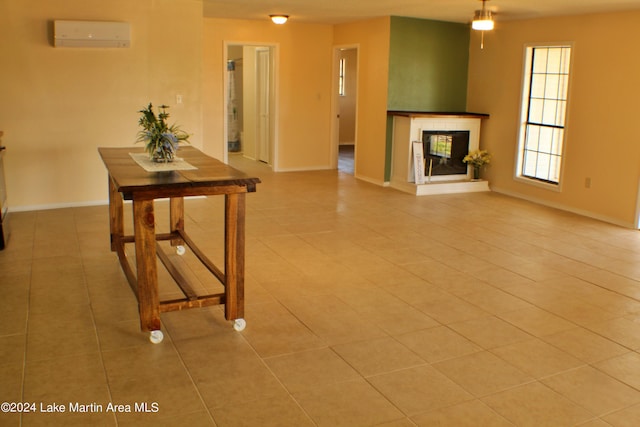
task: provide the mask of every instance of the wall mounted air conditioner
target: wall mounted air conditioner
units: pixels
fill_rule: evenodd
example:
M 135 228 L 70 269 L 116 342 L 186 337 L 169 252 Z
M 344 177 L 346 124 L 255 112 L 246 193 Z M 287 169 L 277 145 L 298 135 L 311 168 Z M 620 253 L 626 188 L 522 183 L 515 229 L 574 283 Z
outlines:
M 54 46 L 59 47 L 94 47 L 107 48 L 111 47 L 122 48 L 130 47 L 130 24 L 125 22 L 87 21 L 56 20 L 54 23 Z

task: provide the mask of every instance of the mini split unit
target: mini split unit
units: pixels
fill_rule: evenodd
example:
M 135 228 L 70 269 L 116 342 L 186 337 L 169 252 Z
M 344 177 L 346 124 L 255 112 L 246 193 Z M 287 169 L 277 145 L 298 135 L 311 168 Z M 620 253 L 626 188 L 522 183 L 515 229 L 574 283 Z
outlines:
M 85 21 L 56 20 L 54 23 L 54 46 L 59 47 L 73 47 L 126 48 L 130 46 L 130 24 L 125 22 Z

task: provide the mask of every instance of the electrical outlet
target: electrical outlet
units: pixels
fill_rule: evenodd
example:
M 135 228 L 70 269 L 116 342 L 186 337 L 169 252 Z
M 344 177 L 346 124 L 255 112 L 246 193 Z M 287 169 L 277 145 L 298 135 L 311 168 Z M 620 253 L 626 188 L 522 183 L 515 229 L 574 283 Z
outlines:
M 585 178 L 585 188 L 591 188 L 591 179 L 592 178 L 589 177 Z

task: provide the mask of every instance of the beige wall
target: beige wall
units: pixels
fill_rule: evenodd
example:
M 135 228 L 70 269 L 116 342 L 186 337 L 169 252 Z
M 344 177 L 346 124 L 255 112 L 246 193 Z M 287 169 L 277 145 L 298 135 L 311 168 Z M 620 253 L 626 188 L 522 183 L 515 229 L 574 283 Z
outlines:
M 334 44 L 338 46 L 343 45 L 358 45 L 358 62 L 359 66 L 358 87 L 356 144 L 357 150 L 355 161 L 355 171 L 358 178 L 382 185 L 384 180 L 386 133 L 387 87 L 389 62 L 390 18 L 384 17 L 355 23 L 336 25 L 334 29 Z
M 267 21 L 203 19 L 201 0 L 82 0 L 33 1 L 1 0 L 3 13 L 0 17 L 0 36 L 7 42 L 0 44 L 2 60 L 0 86 L 0 128 L 6 132 L 2 142 L 9 148 L 5 157 L 9 203 L 13 210 L 91 203 L 106 200 L 106 174 L 96 150 L 98 146 L 129 146 L 136 140 L 138 110 L 149 102 L 172 105 L 170 118 L 192 134 L 192 144 L 221 159 L 224 153 L 223 104 L 224 42 L 276 45 L 278 66 L 277 164 L 280 170 L 321 169 L 330 167 L 335 150 L 332 144 L 333 127 L 331 106 L 333 46 L 358 45 L 359 79 L 356 173 L 359 178 L 380 184 L 384 182 L 387 91 L 388 67 L 390 17 L 334 26 L 291 22 L 280 28 Z M 629 226 L 635 226 L 640 150 L 634 127 L 635 105 L 640 97 L 640 57 L 634 51 L 633 35 L 640 21 L 640 11 L 498 23 L 497 29 L 485 37 L 485 49 L 480 51 L 478 33 L 472 33 L 467 110 L 491 114 L 491 118 L 483 122 L 482 143 L 495 157 L 487 173 L 492 189 Z M 561 192 L 550 191 L 514 181 L 523 51 L 525 42 L 571 41 L 575 43 L 565 165 Z M 56 19 L 130 21 L 133 45 L 127 49 L 52 48 L 49 23 Z M 175 95 L 182 94 L 185 104 L 175 106 Z M 585 188 L 585 178 L 591 178 L 591 188 Z
M 192 140 L 195 146 L 201 145 L 201 48 L 202 0 L 113 0 L 107 1 L 81 0 L 2 0 L 2 12 L 0 16 L 0 56 L 2 60 L 0 86 L 0 128 L 6 132 L 2 142 L 8 147 L 5 159 L 8 199 L 11 210 L 93 203 L 107 199 L 106 173 L 97 153 L 98 146 L 127 146 L 135 143 L 137 129 L 138 111 L 148 103 L 175 105 L 176 94 L 183 94 L 184 104 L 170 108 L 171 119 L 193 134 Z M 78 48 L 53 48 L 51 42 L 51 22 L 56 19 L 125 21 L 131 24 L 131 47 L 122 49 Z
M 640 97 L 640 57 L 635 50 L 640 14 L 632 12 L 590 15 L 507 22 L 499 22 L 495 31 L 485 36 L 485 48 L 481 51 L 479 36 L 474 32 L 471 39 L 468 96 L 468 111 L 490 113 L 491 118 L 483 122 L 481 146 L 492 152 L 494 157 L 486 175 L 494 190 L 511 194 L 630 227 L 635 225 L 636 209 L 640 171 L 640 145 L 637 133 L 637 104 Z M 565 164 L 560 192 L 546 190 L 514 180 L 522 77 L 523 47 L 526 42 L 563 42 L 574 42 L 572 78 L 569 99 Z M 585 188 L 586 178 L 591 178 L 591 188 Z
M 224 101 L 223 74 L 226 70 L 223 53 L 224 43 L 238 43 L 270 45 L 276 45 L 277 116 L 276 121 L 277 132 L 276 137 L 277 153 L 274 162 L 278 170 L 328 169 L 331 163 L 331 103 L 332 25 L 290 23 L 283 26 L 277 26 L 268 21 L 233 20 L 204 18 L 203 63 L 204 67 L 203 96 L 205 150 L 216 157 L 224 158 Z

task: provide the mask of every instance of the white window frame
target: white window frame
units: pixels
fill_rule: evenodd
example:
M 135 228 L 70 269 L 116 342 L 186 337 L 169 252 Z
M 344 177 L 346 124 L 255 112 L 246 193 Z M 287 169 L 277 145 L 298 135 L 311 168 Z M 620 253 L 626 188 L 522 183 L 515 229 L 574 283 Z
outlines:
M 515 179 L 522 182 L 555 191 L 561 191 L 562 187 L 566 148 L 568 123 L 568 110 L 573 65 L 575 53 L 574 44 L 571 42 L 559 42 L 557 43 L 534 43 L 526 44 L 524 48 L 524 52 L 522 88 L 521 107 L 518 142 L 518 149 L 516 153 L 516 160 Z M 525 146 L 530 100 L 530 81 L 532 74 L 531 70 L 533 58 L 533 48 L 553 48 L 555 47 L 566 47 L 570 49 L 569 62 L 569 68 L 567 82 L 567 91 L 565 104 L 562 142 L 562 147 L 560 153 L 560 163 L 557 183 L 533 177 L 528 176 L 523 173 Z

